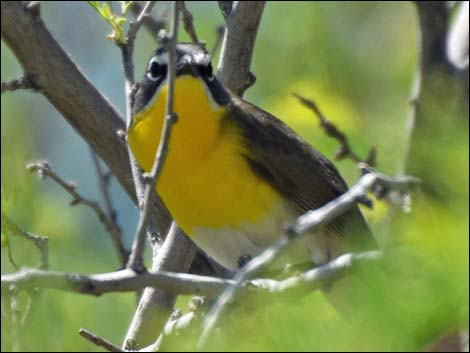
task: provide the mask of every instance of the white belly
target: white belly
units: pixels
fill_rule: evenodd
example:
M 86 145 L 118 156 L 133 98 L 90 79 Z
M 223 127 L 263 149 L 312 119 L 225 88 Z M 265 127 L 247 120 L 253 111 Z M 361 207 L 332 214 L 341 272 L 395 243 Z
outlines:
M 296 219 L 296 215 L 288 211 L 286 207 L 280 207 L 268 217 L 256 224 L 245 223 L 236 228 L 231 227 L 217 228 L 196 228 L 192 240 L 213 259 L 221 265 L 231 270 L 237 270 L 240 266 L 240 258 L 253 257 L 257 255 L 272 244 L 283 235 L 283 230 L 285 226 Z M 289 264 L 294 265 L 312 262 L 318 265 L 327 262 L 336 251 L 331 251 L 332 242 L 336 236 L 326 232 L 321 231 L 315 234 L 310 234 L 291 245 L 285 256 L 276 261 L 274 267 L 280 269 Z

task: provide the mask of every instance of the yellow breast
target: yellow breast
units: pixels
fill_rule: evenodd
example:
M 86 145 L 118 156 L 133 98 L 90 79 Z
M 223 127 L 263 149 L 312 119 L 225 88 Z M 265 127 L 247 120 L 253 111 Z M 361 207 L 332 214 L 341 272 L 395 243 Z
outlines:
M 191 76 L 177 77 L 175 89 L 175 111 L 178 115 L 178 121 L 173 127 L 169 145 L 169 151 L 157 187 L 157 191 L 165 203 L 175 220 L 188 235 L 194 235 L 194 228 L 204 228 L 217 229 L 227 227 L 236 227 L 246 224 L 255 224 L 266 217 L 281 201 L 281 196 L 264 181 L 254 174 L 243 157 L 243 153 L 248 153 L 242 143 L 241 133 L 228 118 L 222 119 L 227 112 L 225 107 L 217 107 L 209 100 L 203 83 L 198 79 Z M 167 84 L 157 93 L 153 102 L 145 109 L 134 117 L 134 123 L 128 132 L 128 141 L 136 158 L 146 172 L 151 169 L 161 134 L 167 93 Z

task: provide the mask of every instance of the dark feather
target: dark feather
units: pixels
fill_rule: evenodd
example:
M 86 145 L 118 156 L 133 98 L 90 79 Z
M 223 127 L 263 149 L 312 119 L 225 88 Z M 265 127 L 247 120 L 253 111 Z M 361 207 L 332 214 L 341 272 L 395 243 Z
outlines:
M 293 207 L 298 211 L 299 215 L 309 210 L 320 207 L 342 194 L 348 189 L 346 184 L 333 164 L 301 138 L 282 121 L 257 107 L 238 98 L 233 97 L 229 106 L 229 111 L 227 115 L 243 133 L 248 153 L 245 157 L 250 166 L 256 174 L 268 181 L 272 186 L 276 190 L 292 203 Z M 352 250 L 364 250 L 377 247 L 375 240 L 364 219 L 358 207 L 356 206 L 331 222 L 327 227 L 332 233 L 341 236 L 348 240 Z

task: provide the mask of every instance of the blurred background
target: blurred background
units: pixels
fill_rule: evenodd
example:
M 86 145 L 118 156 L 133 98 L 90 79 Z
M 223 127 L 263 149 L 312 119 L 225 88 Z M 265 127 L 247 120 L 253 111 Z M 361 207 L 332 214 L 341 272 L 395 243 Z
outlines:
M 324 134 L 315 116 L 292 96 L 294 92 L 316 101 L 322 111 L 349 136 L 353 148 L 364 157 L 372 144 L 378 149 L 378 170 L 392 175 L 403 169 L 410 95 L 417 63 L 417 21 L 414 7 L 407 2 L 273 2 L 267 4 L 261 23 L 254 53 L 252 69 L 257 78 L 256 84 L 246 92 L 245 98 L 282 119 L 331 160 L 339 144 Z M 374 210 L 364 212 L 380 241 L 387 234 L 412 247 L 412 264 L 390 259 L 397 271 L 425 274 L 415 281 L 403 281 L 396 275 L 376 288 L 380 300 L 368 302 L 354 321 L 345 324 L 318 292 L 296 302 L 274 300 L 268 305 L 264 298 L 263 305 L 270 308 L 257 315 L 244 312 L 233 312 L 231 331 L 243 336 L 220 336 L 214 347 L 227 349 L 302 350 L 346 349 L 415 350 L 446 331 L 468 324 L 468 121 L 453 127 L 451 135 L 428 147 L 446 155 L 448 163 L 434 172 L 453 178 L 444 180 L 454 192 L 451 200 L 419 200 L 411 213 L 397 216 L 389 225 L 391 211 L 386 204 L 376 201 Z M 68 207 L 71 198 L 48 179 L 41 181 L 24 168 L 28 162 L 46 158 L 55 171 L 67 181 L 74 181 L 82 195 L 101 202 L 97 179 L 88 147 L 41 94 L 18 91 L 1 95 L 1 173 L 2 211 L 26 230 L 49 237 L 50 266 L 53 270 L 92 273 L 113 271 L 120 266 L 108 235 L 91 210 L 83 206 Z M 69 351 L 97 349 L 77 335 L 78 328 L 84 327 L 120 345 L 131 319 L 136 303 L 134 294 L 108 294 L 100 298 L 46 290 L 35 299 L 22 332 L 21 350 Z M 124 85 L 119 49 L 105 38 L 112 30 L 86 2 L 42 2 L 41 15 L 45 23 L 82 71 L 124 116 L 125 108 Z M 211 48 L 216 38 L 216 27 L 224 22 L 216 2 L 188 2 L 198 34 Z M 138 219 L 138 212 L 117 183 L 112 181 L 112 200 L 128 247 Z M 7 235 L 12 254 L 17 264 L 35 266 L 40 256 L 31 244 L 18 237 Z M 142 77 L 148 58 L 157 45 L 145 29 L 139 33 L 135 54 L 136 78 Z M 1 81 L 21 76 L 21 68 L 7 46 L 1 44 Z M 334 163 L 351 186 L 360 175 L 354 162 L 346 160 Z M 7 322 L 2 314 L 1 351 L 12 350 L 12 344 Z M 2 275 L 14 271 L 3 246 L 1 260 Z M 174 341 L 168 349 L 191 348 Z M 181 298 L 177 304 L 186 311 L 187 298 Z M 384 320 L 371 320 L 379 314 Z M 181 30 L 183 40 L 189 39 Z M 235 342 L 232 337 L 244 337 Z M 442 117 L 435 117 L 437 125 Z

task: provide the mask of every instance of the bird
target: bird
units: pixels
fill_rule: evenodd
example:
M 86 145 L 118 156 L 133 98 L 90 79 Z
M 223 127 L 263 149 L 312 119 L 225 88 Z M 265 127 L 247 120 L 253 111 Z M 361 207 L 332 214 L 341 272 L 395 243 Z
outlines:
M 227 269 L 235 271 L 272 244 L 283 234 L 285 227 L 307 211 L 318 208 L 333 200 L 349 189 L 332 162 L 331 162 L 278 118 L 235 95 L 220 82 L 213 71 L 210 55 L 202 45 L 188 43 L 176 43 L 174 109 L 178 118 L 171 131 L 167 155 L 155 189 L 175 221 L 180 227 L 208 256 Z M 169 54 L 165 46 L 154 51 L 148 63 L 144 77 L 137 85 L 132 111 L 132 118 L 127 131 L 127 140 L 133 154 L 144 171 L 151 171 L 159 143 L 165 117 L 168 91 Z M 359 208 L 354 206 L 318 231 L 295 243 L 281 260 L 279 266 L 305 264 L 320 266 L 345 253 L 375 249 L 377 244 Z

